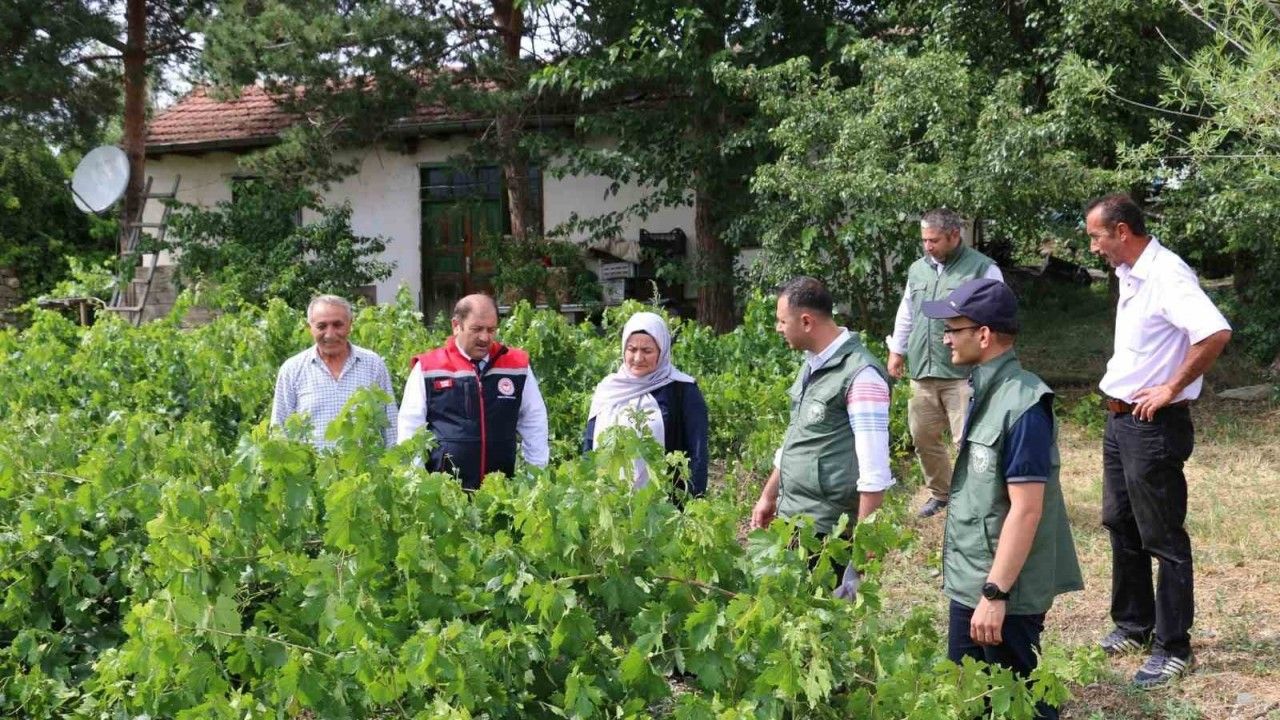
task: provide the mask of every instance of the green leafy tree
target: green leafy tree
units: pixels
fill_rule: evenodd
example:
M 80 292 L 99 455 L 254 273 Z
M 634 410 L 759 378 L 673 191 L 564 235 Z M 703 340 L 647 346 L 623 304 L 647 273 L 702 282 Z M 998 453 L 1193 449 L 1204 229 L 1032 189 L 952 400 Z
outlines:
M 76 208 L 67 185 L 69 175 L 63 162 L 41 141 L 29 133 L 9 125 L 4 134 L 9 140 L 0 149 L 0 266 L 15 268 L 22 283 L 22 292 L 30 298 L 49 290 L 67 271 L 66 256 L 78 256 L 90 262 L 100 260 L 112 251 L 113 239 L 96 230 L 102 226 Z M 115 226 L 105 223 L 107 232 Z
M 975 243 L 1004 262 L 1037 256 L 1048 240 L 1070 253 L 1082 246 L 1076 226 L 1079 205 L 1087 198 L 1122 183 L 1115 152 L 1117 142 L 1141 142 L 1151 133 L 1126 110 L 1083 112 L 1089 64 L 1124 58 L 1123 85 L 1154 103 L 1161 58 L 1177 59 L 1147 24 L 1157 22 L 1169 38 L 1185 39 L 1190 46 L 1204 40 L 1169 3 L 1016 3 L 1001 5 L 926 3 L 885 3 L 866 15 L 859 38 L 846 45 L 838 62 L 824 65 L 798 58 L 772 67 L 724 70 L 724 81 L 756 96 L 771 125 L 766 142 L 777 148 L 778 158 L 760 167 L 751 181 L 757 207 L 742 218 L 743 228 L 761 238 L 769 258 L 756 275 L 766 280 L 801 271 L 829 278 L 854 307 L 863 327 L 886 329 L 900 294 L 904 270 L 919 254 L 918 213 L 940 204 L 955 208 L 974 221 Z
M 583 104 L 576 121 L 576 134 L 556 147 L 567 159 L 554 171 L 563 174 L 588 172 L 642 185 L 649 191 L 641 200 L 620 211 L 599 216 L 577 216 L 561 231 L 584 230 L 595 236 L 615 236 L 620 222 L 629 217 L 643 218 L 664 206 L 692 205 L 696 254 L 685 268 L 685 279 L 698 289 L 697 318 L 723 332 L 734 324 L 734 253 L 739 246 L 756 244 L 733 222 L 752 206 L 746 183 L 755 167 L 768 156 L 754 100 L 740 88 L 727 86 L 716 79 L 717 68 L 773 64 L 804 54 L 820 61 L 830 56 L 833 38 L 843 35 L 865 7 L 837 0 L 809 3 L 766 0 L 762 2 L 675 1 L 640 4 L 598 0 L 584 3 L 577 29 L 581 40 L 578 53 L 543 71 L 533 82 L 539 90 L 569 93 Z M 582 137 L 600 139 L 599 143 L 582 143 Z
M 542 46 L 550 42 L 546 32 L 554 16 L 539 3 L 518 3 L 507 0 L 471 0 L 446 4 L 394 2 L 334 3 L 320 0 L 247 2 L 226 0 L 205 28 L 207 43 L 201 66 L 211 80 L 230 91 L 258 81 L 286 108 L 308 119 L 288 132 L 282 143 L 258 155 L 252 165 L 265 174 L 297 183 L 327 182 L 354 170 L 335 159 L 339 149 L 389 141 L 418 132 L 418 126 L 442 115 L 476 134 L 466 153 L 471 161 L 499 163 L 503 170 L 512 236 L 522 240 L 537 234 L 528 185 L 529 150 L 525 141 L 526 125 L 544 109 L 534 104 L 526 89 L 528 74 L 539 60 L 528 48 L 534 35 L 542 35 Z
M 41 127 L 54 139 L 83 146 L 96 142 L 103 129 L 122 107 L 122 146 L 130 159 L 130 175 L 120 216 L 127 222 L 139 218 L 145 174 L 145 127 L 148 83 L 163 84 L 165 69 L 190 62 L 199 50 L 191 20 L 207 11 L 207 0 L 106 0 L 37 2 L 22 0 L 0 7 L 0 99 L 0 119 Z
M 0 121 L 41 128 L 55 141 L 88 144 L 95 141 L 112 115 L 120 111 L 121 67 L 106 56 L 106 47 L 99 39 L 117 36 L 117 26 L 101 11 L 106 4 L 14 0 L 0 7 Z
M 759 94 L 763 111 L 776 121 L 769 140 L 781 150 L 778 159 L 759 168 L 751 183 L 758 205 L 747 221 L 758 228 L 769 262 L 758 265 L 764 280 L 775 280 L 799 272 L 825 277 L 854 308 L 862 327 L 884 330 L 900 297 L 905 268 L 919 255 L 918 214 L 923 209 L 944 205 L 963 209 L 998 231 L 1037 244 L 1053 230 L 1052 211 L 1072 209 L 1090 194 L 1105 188 L 1110 174 L 1092 169 L 1070 144 L 1060 108 L 1027 114 L 1021 105 L 1022 79 L 1016 75 L 995 80 L 972 68 L 958 52 L 938 50 L 913 51 L 885 41 L 867 40 L 848 46 L 845 59 L 859 81 L 847 85 L 831 70 L 814 71 L 803 59 L 765 70 L 727 74 L 725 78 Z
M 1148 143 L 1121 148 L 1130 176 L 1150 180 L 1142 190 L 1153 202 L 1155 232 L 1207 274 L 1233 276 L 1232 292 L 1222 298 L 1237 326 L 1235 335 L 1255 358 L 1265 363 L 1280 359 L 1280 313 L 1273 299 L 1280 286 L 1280 254 L 1272 238 L 1280 215 L 1280 85 L 1274 81 L 1280 69 L 1280 11 L 1274 3 L 1257 0 L 1206 0 L 1184 3 L 1187 18 L 1210 30 L 1213 40 L 1202 48 L 1180 48 L 1184 60 L 1167 71 L 1159 104 L 1146 113 L 1154 138 Z M 1120 68 L 1094 67 L 1094 97 L 1098 105 L 1133 104 L 1116 78 Z
M 272 298 L 280 298 L 296 307 L 304 307 L 311 296 L 321 292 L 350 296 L 359 288 L 389 276 L 393 266 L 375 259 L 387 246 L 382 238 L 355 235 L 350 228 L 350 206 L 324 207 L 310 190 L 285 189 L 261 181 L 240 185 L 234 200 L 209 209 L 188 205 L 180 206 L 171 221 L 171 248 L 177 251 L 179 280 L 186 285 L 204 280 L 214 285 L 223 301 L 232 304 L 261 304 Z M 304 212 L 319 215 L 313 222 L 302 223 Z

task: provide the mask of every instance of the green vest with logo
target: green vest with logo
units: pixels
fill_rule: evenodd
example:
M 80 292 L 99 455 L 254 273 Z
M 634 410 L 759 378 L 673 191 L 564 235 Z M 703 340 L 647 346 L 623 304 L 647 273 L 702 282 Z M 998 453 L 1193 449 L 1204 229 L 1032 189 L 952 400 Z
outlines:
M 1004 476 L 1003 443 L 1009 432 L 1022 415 L 1053 392 L 1037 376 L 1023 369 L 1012 350 L 973 369 L 974 398 L 973 407 L 955 466 L 945 528 L 943 555 L 944 591 L 948 597 L 970 607 L 976 607 L 991 568 L 1011 502 Z M 1060 461 L 1057 446 L 1057 424 L 1054 418 L 1051 468 L 1045 487 L 1042 513 L 1029 554 L 1010 592 L 1007 613 L 1021 615 L 1046 613 L 1057 595 L 1084 588 L 1059 479 Z
M 932 378 L 959 379 L 969 376 L 967 369 L 955 366 L 950 359 L 950 352 L 942 343 L 942 332 L 945 327 L 945 321 L 926 317 L 921 310 L 923 302 L 944 299 L 955 289 L 968 280 L 984 277 L 994 261 L 978 251 L 959 244 L 939 274 L 929 257 L 922 257 L 912 264 L 908 271 L 908 285 L 912 316 L 912 328 L 908 338 L 906 359 L 912 379 Z
M 888 382 L 888 376 L 882 365 L 862 344 L 856 335 L 851 335 L 822 368 L 813 372 L 807 387 L 803 383 L 805 363 L 789 391 L 791 410 L 790 422 L 784 440 L 779 464 L 780 474 L 778 513 L 782 516 L 806 515 L 814 519 L 817 533 L 829 533 L 842 513 L 848 513 L 853 521 L 857 519 L 859 496 L 857 485 L 859 476 L 858 461 L 847 412 L 846 393 L 855 378 L 864 368 L 873 367 Z

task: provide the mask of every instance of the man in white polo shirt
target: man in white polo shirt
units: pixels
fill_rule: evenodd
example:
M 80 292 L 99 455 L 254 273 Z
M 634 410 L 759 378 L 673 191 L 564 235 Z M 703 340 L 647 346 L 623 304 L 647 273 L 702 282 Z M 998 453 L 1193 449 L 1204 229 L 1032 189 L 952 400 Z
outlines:
M 1193 450 L 1194 438 L 1189 403 L 1200 395 L 1203 374 L 1213 365 L 1232 335 L 1227 321 L 1202 290 L 1194 272 L 1178 256 L 1147 234 L 1141 210 L 1128 195 L 1117 194 L 1095 199 L 1084 210 L 1091 250 L 1114 267 L 1120 283 L 1113 353 L 1099 387 L 1107 398 L 1108 413 L 1103 446 L 1104 478 L 1102 520 L 1111 537 L 1113 562 L 1111 616 L 1116 626 L 1100 644 L 1110 656 L 1140 650 L 1151 641 L 1151 653 L 1133 679 L 1139 687 L 1153 687 L 1170 681 L 1189 671 L 1193 663 L 1189 632 L 1194 613 L 1191 541 L 1184 527 L 1188 488 L 1182 468 Z M 1150 558 L 1155 557 L 1159 569 L 1153 594 Z

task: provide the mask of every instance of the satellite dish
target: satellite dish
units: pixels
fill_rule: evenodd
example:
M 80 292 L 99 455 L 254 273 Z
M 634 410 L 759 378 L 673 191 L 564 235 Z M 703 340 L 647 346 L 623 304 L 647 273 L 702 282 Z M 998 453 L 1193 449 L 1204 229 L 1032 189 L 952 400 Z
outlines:
M 123 195 L 128 183 L 130 172 L 130 165 L 126 153 L 119 147 L 112 145 L 96 147 L 83 158 L 75 169 L 71 182 L 71 188 L 75 204 L 84 212 L 101 213 L 108 209 Z

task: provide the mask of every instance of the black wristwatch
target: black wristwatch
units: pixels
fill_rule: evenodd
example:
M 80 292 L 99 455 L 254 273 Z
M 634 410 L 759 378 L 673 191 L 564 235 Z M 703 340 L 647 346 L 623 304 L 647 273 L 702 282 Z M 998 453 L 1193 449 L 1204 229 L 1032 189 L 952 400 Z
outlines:
M 1001 600 L 1008 600 L 1011 593 L 1001 590 L 999 586 L 992 582 L 985 582 L 981 588 L 982 596 L 988 600 L 992 601 Z

